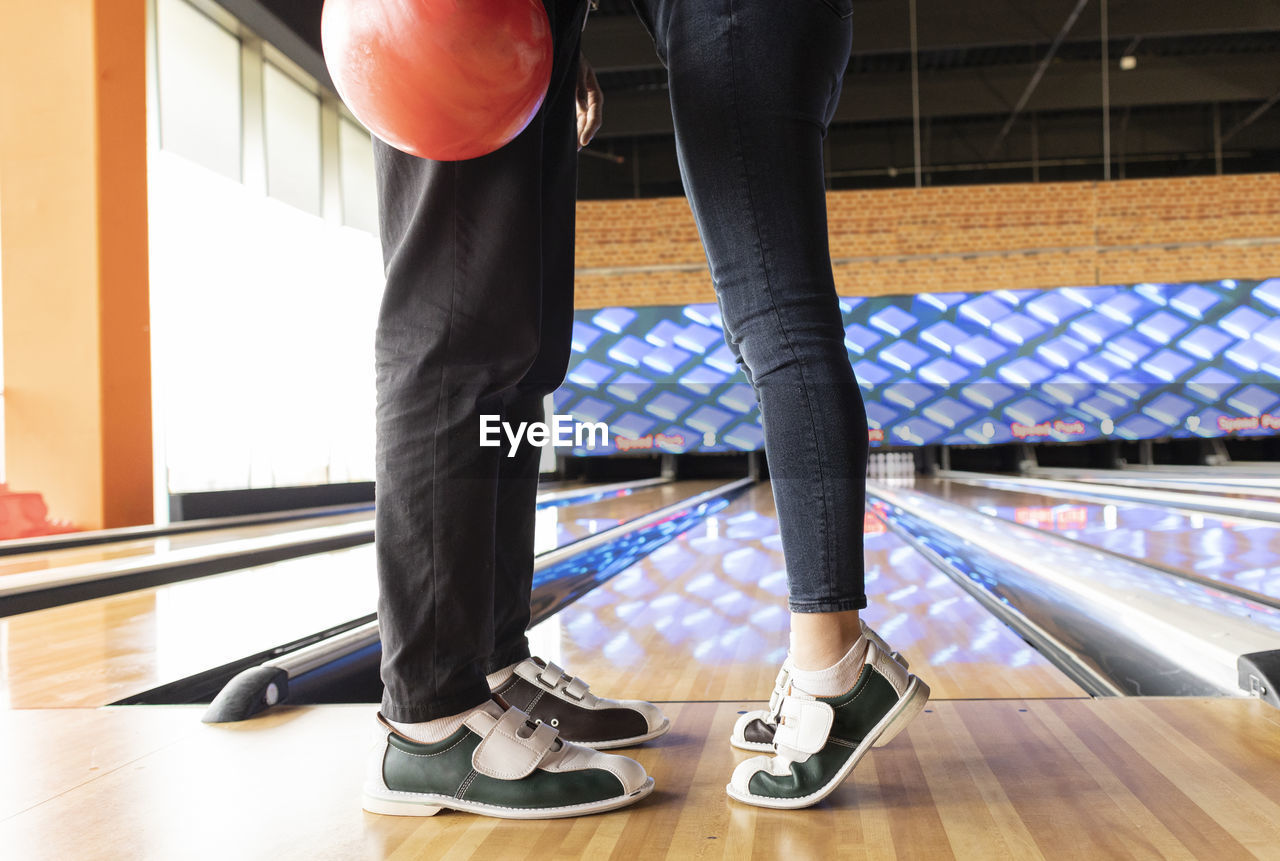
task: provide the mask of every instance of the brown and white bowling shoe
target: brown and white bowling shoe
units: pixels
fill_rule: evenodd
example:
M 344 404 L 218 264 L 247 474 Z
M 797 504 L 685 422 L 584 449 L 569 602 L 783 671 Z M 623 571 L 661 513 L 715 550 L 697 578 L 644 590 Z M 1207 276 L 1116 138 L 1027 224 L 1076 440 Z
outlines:
M 600 750 L 632 746 L 660 737 L 670 729 L 670 722 L 656 705 L 638 700 L 614 700 L 597 697 L 582 679 L 573 677 L 554 664 L 533 657 L 516 664 L 512 677 L 492 690 L 501 700 L 525 713 L 536 724 L 545 724 L 557 730 L 562 739 L 584 747 Z

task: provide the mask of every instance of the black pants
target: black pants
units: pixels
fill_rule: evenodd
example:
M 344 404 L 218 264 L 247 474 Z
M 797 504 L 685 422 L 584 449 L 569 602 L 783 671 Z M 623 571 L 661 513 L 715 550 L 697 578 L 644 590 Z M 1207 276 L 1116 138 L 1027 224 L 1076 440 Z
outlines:
M 409 156 L 379 142 L 375 145 L 382 241 L 387 279 L 376 334 L 377 448 L 376 551 L 380 591 L 378 609 L 382 640 L 383 713 L 392 720 L 417 722 L 458 713 L 489 697 L 485 674 L 527 657 L 539 449 L 525 445 L 510 459 L 506 448 L 479 446 L 480 415 L 496 415 L 513 424 L 543 420 L 542 398 L 562 383 L 570 352 L 577 153 L 574 89 L 585 0 L 545 0 L 555 40 L 555 61 L 546 102 L 522 135 L 495 153 L 465 162 L 435 162 Z

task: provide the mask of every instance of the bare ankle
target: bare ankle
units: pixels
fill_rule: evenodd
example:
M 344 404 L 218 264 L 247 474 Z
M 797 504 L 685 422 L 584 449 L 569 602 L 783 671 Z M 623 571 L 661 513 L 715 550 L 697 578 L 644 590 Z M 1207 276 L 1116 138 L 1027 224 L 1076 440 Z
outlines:
M 825 613 L 791 613 L 791 662 L 796 669 L 809 671 L 825 669 L 836 664 L 862 636 L 858 610 Z

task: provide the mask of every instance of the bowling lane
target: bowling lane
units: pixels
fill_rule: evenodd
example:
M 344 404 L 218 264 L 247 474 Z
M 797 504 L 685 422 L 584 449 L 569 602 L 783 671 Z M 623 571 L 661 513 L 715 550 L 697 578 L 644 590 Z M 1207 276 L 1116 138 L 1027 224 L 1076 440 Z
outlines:
M 56 708 L 101 706 L 140 691 L 289 642 L 372 612 L 376 601 L 373 547 L 367 545 L 30 612 L 0 619 L 0 708 Z
M 1151 475 L 1174 475 L 1198 478 L 1227 474 L 1247 476 L 1269 477 L 1273 480 L 1280 480 L 1280 462 L 1268 461 L 1234 461 L 1210 466 L 1158 464 L 1145 465 L 1139 464 L 1126 464 L 1124 468 L 1126 472 Z
M 1228 473 L 1212 477 L 1189 478 L 1173 474 L 1165 475 L 1116 470 L 1089 470 L 1058 468 L 1039 468 L 1030 473 L 1031 477 L 1105 485 L 1113 485 L 1198 494 L 1210 494 L 1217 497 L 1272 501 L 1280 500 L 1280 481 Z
M 589 680 L 599 690 L 612 696 L 661 700 L 766 700 L 787 647 L 786 579 L 772 496 L 768 484 L 757 486 L 726 508 L 530 631 L 535 651 Z M 866 552 L 871 607 L 863 614 L 931 685 L 935 699 L 1084 697 L 1082 690 L 876 519 L 869 516 Z
M 1085 501 L 1075 502 L 1037 494 L 983 487 L 947 480 L 919 479 L 914 488 L 1005 519 L 1057 533 L 1095 547 L 1280 599 L 1280 528 L 1256 521 L 1241 521 L 1129 503 L 1104 504 Z
M 536 543 L 537 552 L 543 552 L 613 527 L 647 513 L 725 484 L 725 479 L 674 482 L 643 488 L 592 502 L 540 509 L 538 513 L 538 539 Z
M 159 538 L 136 539 L 46 552 L 0 557 L 0 579 L 7 575 L 71 566 L 157 555 L 190 548 L 211 547 L 222 543 L 355 523 L 372 521 L 372 510 L 297 520 L 178 534 Z M 542 526 L 539 535 L 545 549 L 573 540 L 683 498 L 675 482 L 628 491 L 622 490 L 606 498 L 589 503 L 564 505 L 558 512 L 543 508 L 539 513 L 540 523 L 551 522 L 555 527 Z M 705 489 L 716 482 L 685 482 Z
M 372 544 L 21 614 L 0 619 L 0 708 L 93 707 L 304 637 L 375 611 L 376 579 Z M 678 482 L 584 505 L 539 510 L 538 541 L 545 550 L 618 520 L 631 519 L 724 482 Z
M 357 511 L 338 515 L 315 517 L 257 525 L 184 533 L 158 538 L 135 539 L 45 552 L 0 557 L 0 578 L 8 575 L 76 565 L 154 555 L 184 549 L 215 545 L 219 543 L 277 535 L 303 530 L 317 529 L 372 520 L 372 511 Z

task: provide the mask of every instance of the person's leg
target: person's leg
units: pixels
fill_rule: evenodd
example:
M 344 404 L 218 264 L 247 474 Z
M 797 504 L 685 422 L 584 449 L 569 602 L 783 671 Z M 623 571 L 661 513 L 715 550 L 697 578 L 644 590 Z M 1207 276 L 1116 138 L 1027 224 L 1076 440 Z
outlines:
M 670 722 L 657 707 L 643 701 L 602 699 L 589 691 L 589 684 L 530 654 L 526 632 L 530 619 L 536 492 L 540 449 L 525 444 L 499 465 L 494 623 L 495 648 L 486 668 L 495 691 L 507 702 L 526 711 L 531 718 L 556 726 L 562 737 L 599 749 L 629 746 L 656 738 L 669 730 Z M 542 251 L 543 284 L 541 314 L 541 343 L 538 356 L 507 403 L 505 415 L 512 423 L 544 421 L 543 398 L 561 384 L 569 362 L 573 317 L 574 235 L 578 149 L 574 105 L 568 101 L 547 111 L 543 160 L 543 217 L 546 224 L 569 225 L 566 231 L 544 231 Z
M 572 78 L 565 78 L 577 53 L 577 31 L 565 19 L 582 8 L 577 2 L 547 3 L 553 25 L 560 18 L 554 78 L 559 85 L 526 130 L 499 151 L 471 161 L 437 162 L 408 156 L 380 142 L 375 145 L 382 238 L 387 277 L 376 337 L 377 380 L 376 549 L 380 592 L 378 610 L 383 643 L 384 716 L 394 721 L 420 722 L 458 713 L 489 698 L 485 672 L 495 649 L 496 516 L 505 448 L 480 446 L 480 415 L 502 416 L 542 349 L 543 235 L 571 229 L 571 225 L 543 224 L 543 141 L 549 113 L 560 119 L 573 102 Z
M 749 723 L 762 732 L 755 749 L 775 750 L 775 757 L 757 757 L 740 764 L 726 790 L 734 799 L 782 809 L 807 806 L 831 794 L 872 744 L 888 742 L 923 706 L 928 690 L 859 622 L 857 611 L 865 606 L 862 542 L 867 448 L 866 415 L 843 341 L 843 328 L 829 260 L 821 143 L 838 98 L 851 39 L 849 0 L 798 0 L 782 12 L 769 0 L 708 0 L 694 5 L 671 0 L 637 0 L 669 68 L 670 92 L 682 176 L 707 254 L 729 342 L 745 369 L 759 401 L 786 565 L 793 624 L 791 653 L 768 713 L 746 713 L 734 729 L 734 745 Z
M 540 171 L 542 179 L 541 216 L 544 224 L 557 226 L 542 232 L 540 254 L 542 285 L 539 318 L 540 337 L 538 355 L 505 404 L 504 417 L 514 424 L 545 421 L 543 398 L 561 385 L 569 363 L 573 315 L 574 255 L 578 151 L 574 91 L 577 75 L 581 22 L 580 16 L 567 21 L 561 40 L 573 52 L 549 90 L 562 96 L 546 103 Z M 526 633 L 530 620 L 530 596 L 532 584 L 537 486 L 541 449 L 524 443 L 514 455 L 500 460 L 496 518 L 497 531 L 494 621 L 495 648 L 487 663 L 486 673 L 502 670 L 530 656 Z
M 856 611 L 865 606 L 862 536 L 867 439 L 865 411 L 844 344 L 844 332 L 829 259 L 821 142 L 837 99 L 852 36 L 848 21 L 822 0 L 799 0 L 783 13 L 776 5 L 756 0 L 708 0 L 699 4 L 640 0 L 669 69 L 670 92 L 682 177 L 709 260 L 728 341 L 745 369 L 759 400 L 788 576 L 790 608 L 796 616 L 844 614 L 817 624 L 800 623 L 796 635 L 805 641 L 793 656 L 815 661 L 833 650 L 842 655 L 857 637 Z
M 833 666 L 843 658 L 862 636 L 861 623 L 857 609 L 843 612 L 819 613 L 791 613 L 791 648 L 790 653 L 792 664 L 799 671 L 816 671 Z
M 500 414 L 502 395 L 516 384 L 537 351 L 538 239 L 537 130 L 533 127 L 502 151 L 470 162 L 434 162 L 408 156 L 378 141 L 375 145 L 387 279 L 376 337 L 377 376 L 376 543 L 385 717 L 397 721 L 424 721 L 454 714 L 488 699 L 483 669 L 493 646 L 494 511 L 500 449 L 479 447 L 480 414 Z
M 496 501 L 495 587 L 493 608 L 494 648 L 485 661 L 485 674 L 493 674 L 531 656 L 526 632 L 530 622 L 536 512 L 536 497 L 541 449 L 522 441 L 513 457 L 507 457 L 505 445 L 500 465 Z M 522 422 L 539 422 L 545 420 L 541 396 L 526 395 L 512 399 L 504 410 L 503 419 L 517 426 Z
M 376 539 L 385 690 L 376 739 L 370 751 L 363 806 L 374 813 L 428 817 L 444 808 L 522 819 L 581 815 L 629 805 L 651 791 L 654 782 L 634 760 L 587 750 L 562 739 L 552 725 L 538 725 L 525 713 L 492 698 L 484 672 L 495 653 L 500 618 L 494 618 L 500 566 L 507 591 L 510 565 L 498 562 L 498 507 L 518 508 L 504 489 L 504 448 L 479 446 L 482 414 L 514 419 L 524 413 L 519 388 L 542 354 L 543 233 L 572 231 L 572 224 L 547 222 L 542 203 L 543 136 L 551 116 L 559 122 L 574 88 L 562 85 L 576 53 L 584 0 L 547 0 L 558 50 L 547 105 L 516 140 L 489 156 L 465 162 L 441 163 L 412 158 L 380 144 L 375 148 L 387 279 L 376 339 L 378 410 Z M 529 463 L 518 458 L 515 473 L 525 478 Z M 529 606 L 528 586 L 513 601 Z M 505 483 L 530 492 L 526 480 Z M 519 519 L 501 528 L 523 529 Z

